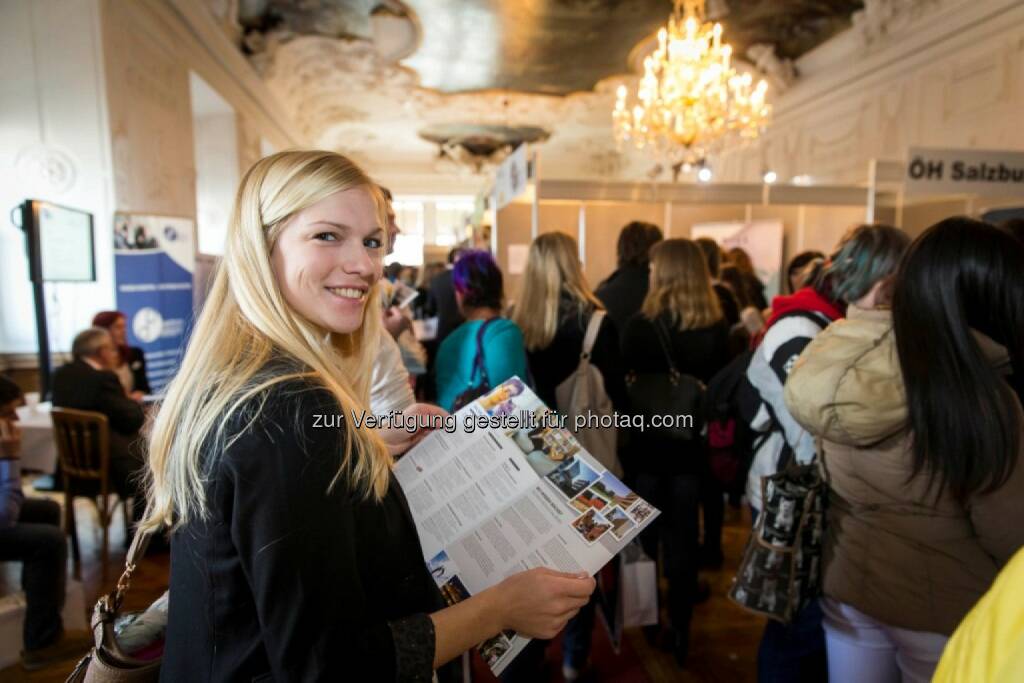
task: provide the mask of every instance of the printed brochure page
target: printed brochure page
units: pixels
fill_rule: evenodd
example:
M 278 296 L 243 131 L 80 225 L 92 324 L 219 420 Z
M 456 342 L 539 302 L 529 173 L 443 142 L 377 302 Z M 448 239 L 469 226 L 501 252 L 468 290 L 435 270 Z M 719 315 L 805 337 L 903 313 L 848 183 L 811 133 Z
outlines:
M 564 418 L 547 408 L 522 381 L 514 377 L 456 413 L 443 429 L 437 429 L 398 461 L 394 472 L 406 495 L 420 537 L 428 567 L 449 605 L 498 583 L 513 573 L 537 567 L 594 575 L 660 513 L 588 454 L 565 426 Z M 497 676 L 530 640 L 509 630 L 479 645 L 479 652 Z

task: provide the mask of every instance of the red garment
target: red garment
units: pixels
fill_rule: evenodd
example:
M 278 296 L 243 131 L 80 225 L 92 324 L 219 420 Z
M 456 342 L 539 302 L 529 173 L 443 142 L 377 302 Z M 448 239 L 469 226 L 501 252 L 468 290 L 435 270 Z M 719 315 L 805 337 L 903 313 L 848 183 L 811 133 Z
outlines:
M 779 318 L 794 311 L 808 311 L 820 313 L 833 321 L 845 316 L 845 307 L 841 308 L 839 302 L 834 302 L 827 299 L 811 286 L 807 286 L 790 295 L 780 295 L 773 298 L 772 303 L 772 313 L 760 332 L 751 339 L 751 348 L 757 348 L 766 333 Z

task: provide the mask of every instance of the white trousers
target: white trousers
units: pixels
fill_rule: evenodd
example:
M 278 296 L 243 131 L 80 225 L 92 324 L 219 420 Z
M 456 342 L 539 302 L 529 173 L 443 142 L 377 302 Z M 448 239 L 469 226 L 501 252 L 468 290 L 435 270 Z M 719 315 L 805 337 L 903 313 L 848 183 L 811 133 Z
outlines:
M 949 637 L 937 633 L 908 630 L 887 625 L 864 614 L 849 605 L 827 598 L 821 598 L 821 604 L 823 609 L 830 683 L 929 683 Z

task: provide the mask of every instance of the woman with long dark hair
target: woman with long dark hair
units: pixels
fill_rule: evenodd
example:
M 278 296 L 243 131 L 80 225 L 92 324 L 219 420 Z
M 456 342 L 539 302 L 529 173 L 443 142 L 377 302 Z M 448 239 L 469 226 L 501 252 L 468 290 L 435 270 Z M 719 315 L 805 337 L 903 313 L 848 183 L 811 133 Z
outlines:
M 896 277 L 890 315 L 882 290 L 872 306 L 863 305 L 817 337 L 798 361 L 786 384 L 786 402 L 796 420 L 822 439 L 831 492 L 825 550 L 823 610 L 831 681 L 929 681 L 949 635 L 991 584 L 999 570 L 1024 543 L 1024 468 L 1019 465 L 1024 425 L 1020 401 L 1008 379 L 1024 367 L 1024 246 L 995 226 L 965 218 L 951 218 L 934 225 L 914 242 Z

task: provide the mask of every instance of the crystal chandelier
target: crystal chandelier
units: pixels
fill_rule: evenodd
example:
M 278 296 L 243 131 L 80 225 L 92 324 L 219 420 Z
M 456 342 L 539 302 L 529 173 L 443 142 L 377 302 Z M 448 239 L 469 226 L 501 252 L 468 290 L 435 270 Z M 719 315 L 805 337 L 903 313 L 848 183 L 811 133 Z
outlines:
M 734 144 L 758 137 L 768 122 L 772 108 L 766 103 L 767 83 L 762 79 L 755 86 L 750 73 L 739 74 L 731 65 L 732 47 L 722 41 L 722 25 L 704 22 L 704 0 L 675 0 L 674 10 L 667 26 L 658 30 L 658 48 L 644 60 L 644 72 L 630 107 L 626 85 L 619 85 L 613 119 L 615 138 L 621 148 L 627 142 L 640 149 L 652 149 L 658 157 L 675 164 L 696 164 Z

